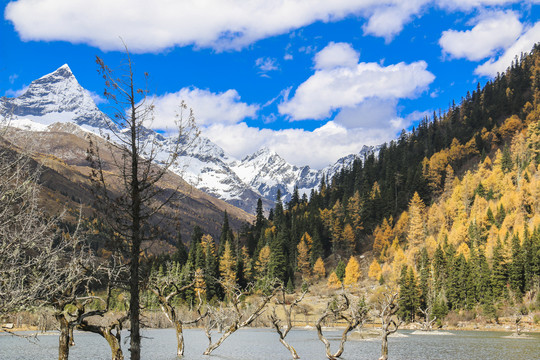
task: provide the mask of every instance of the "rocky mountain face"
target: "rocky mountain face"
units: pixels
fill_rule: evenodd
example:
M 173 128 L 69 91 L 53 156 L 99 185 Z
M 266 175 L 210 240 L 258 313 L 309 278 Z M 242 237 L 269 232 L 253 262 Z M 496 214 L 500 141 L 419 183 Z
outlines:
M 263 206 L 267 209 L 272 207 L 279 189 L 285 202 L 289 200 L 296 186 L 301 194 L 308 193 L 318 187 L 323 176 L 331 177 L 345 167 L 350 166 L 355 159 L 378 149 L 365 146 L 360 153 L 347 156 L 339 160 L 334 164 L 322 170 L 312 169 L 308 166 L 298 167 L 288 163 L 276 153 L 268 148 L 264 148 L 241 160 L 234 159 L 226 154 L 223 149 L 213 143 L 207 138 L 200 136 L 196 141 L 194 146 L 181 155 L 180 165 L 171 170 L 201 190 L 253 214 L 259 197 L 263 199 Z M 88 92 L 77 81 L 67 64 L 59 69 L 32 82 L 25 93 L 16 98 L 0 98 L 0 117 L 9 118 L 12 126 L 35 131 L 51 131 L 49 125 L 56 123 L 69 123 L 77 126 L 69 127 L 71 133 L 86 131 L 103 135 L 107 133 L 106 116 L 98 108 Z M 148 129 L 145 135 L 160 143 L 165 158 L 172 149 L 172 140 Z

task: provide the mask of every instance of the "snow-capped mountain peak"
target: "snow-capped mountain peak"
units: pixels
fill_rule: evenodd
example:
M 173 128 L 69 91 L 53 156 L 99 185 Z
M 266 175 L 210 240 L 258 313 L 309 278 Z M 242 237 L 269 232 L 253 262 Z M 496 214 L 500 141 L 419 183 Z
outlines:
M 0 104 L 0 112 L 20 118 L 23 117 L 32 120 L 33 117 L 40 117 L 38 122 L 50 124 L 56 122 L 73 122 L 81 126 L 85 125 L 89 127 L 100 128 L 106 126 L 105 115 L 98 109 L 89 92 L 80 85 L 68 65 L 66 63 L 53 72 L 34 80 L 23 94 L 16 98 L 2 98 Z
M 298 167 L 287 162 L 275 150 L 265 147 L 239 161 L 230 156 L 220 147 L 205 137 L 201 136 L 195 141 L 194 146 L 180 153 L 180 164 L 171 169 L 176 173 L 201 190 L 250 212 L 254 212 L 258 198 L 262 198 L 266 209 L 271 207 L 279 190 L 284 202 L 288 201 L 296 187 L 302 195 L 318 187 L 323 176 L 331 177 L 342 169 L 351 165 L 356 158 L 363 159 L 367 153 L 378 151 L 372 147 L 364 147 L 360 153 L 347 156 L 322 170 L 312 169 L 308 166 Z M 0 98 L 0 116 L 12 119 L 12 125 L 33 131 L 65 131 L 78 134 L 82 130 L 99 134 L 108 133 L 108 118 L 98 108 L 87 90 L 80 85 L 68 65 L 64 64 L 56 70 L 32 82 L 24 94 L 16 98 Z M 160 144 L 161 150 L 156 159 L 158 163 L 168 158 L 171 152 L 175 150 L 174 141 L 149 129 L 144 129 L 143 135 Z M 73 128 L 72 124 L 79 125 Z

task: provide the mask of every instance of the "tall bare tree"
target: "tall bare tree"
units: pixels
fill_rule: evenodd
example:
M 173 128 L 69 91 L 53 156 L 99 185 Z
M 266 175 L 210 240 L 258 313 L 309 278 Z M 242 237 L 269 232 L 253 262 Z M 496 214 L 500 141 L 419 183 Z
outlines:
M 397 323 L 395 314 L 396 314 L 399 308 L 398 303 L 398 292 L 389 290 L 385 290 L 381 295 L 377 301 L 376 308 L 377 306 L 377 314 L 381 321 L 382 338 L 381 349 L 381 356 L 378 360 L 388 360 L 388 336 L 396 332 L 402 323 L 400 319 Z
M 300 358 L 296 351 L 294 347 L 288 343 L 285 339 L 288 334 L 293 327 L 292 322 L 292 312 L 295 307 L 302 301 L 308 291 L 306 290 L 299 296 L 292 301 L 287 308 L 286 295 L 286 291 L 284 286 L 282 284 L 278 291 L 280 293 L 276 301 L 276 305 L 281 305 L 284 315 L 286 323 L 284 327 L 281 325 L 281 321 L 276 312 L 276 306 L 273 307 L 272 312 L 269 316 L 269 318 L 279 336 L 280 342 L 291 352 L 291 356 L 295 359 L 299 359 Z
M 340 294 L 341 300 L 335 299 L 329 302 L 325 311 L 319 318 L 316 323 L 316 327 L 319 339 L 325 346 L 326 356 L 331 360 L 337 359 L 343 354 L 345 343 L 347 342 L 349 333 L 356 328 L 363 326 L 368 319 L 368 307 L 363 298 L 359 298 L 354 304 L 351 304 L 350 295 L 344 291 Z M 331 344 L 324 335 L 322 331 L 322 323 L 331 316 L 334 320 L 344 320 L 346 325 L 342 333 L 338 350 L 334 353 L 331 352 Z
M 242 307 L 243 299 L 248 295 L 252 294 L 252 286 L 248 286 L 244 291 L 237 285 L 222 282 L 222 285 L 225 289 L 227 296 L 230 300 L 230 306 L 220 311 L 216 310 L 209 312 L 209 319 L 207 319 L 206 334 L 209 340 L 209 345 L 202 355 L 209 355 L 217 348 L 231 335 L 239 329 L 250 325 L 264 312 L 266 306 L 275 294 L 274 282 L 268 281 L 261 292 L 259 302 L 250 307 L 248 306 Z M 221 326 L 225 324 L 227 328 L 216 342 L 212 342 L 210 330 L 215 326 Z M 221 315 L 227 314 L 226 317 Z
M 104 94 L 114 108 L 114 116 L 108 120 L 108 128 L 103 135 L 112 140 L 101 149 L 96 142 L 91 143 L 88 154 L 94 169 L 92 175 L 98 205 L 116 235 L 115 242 L 126 254 L 129 260 L 130 276 L 129 284 L 130 298 L 129 314 L 130 328 L 130 351 L 132 360 L 140 360 L 140 288 L 141 274 L 140 265 L 141 245 L 143 241 L 153 239 L 152 223 L 160 222 L 155 218 L 161 209 L 177 195 L 178 191 L 165 191 L 159 184 L 172 166 L 176 164 L 180 156 L 193 145 L 198 134 L 193 113 L 185 114 L 187 110 L 185 104 L 181 103 L 172 138 L 167 139 L 167 149 L 163 148 L 164 139 L 160 139 L 161 135 L 149 130 L 154 117 L 154 109 L 146 88 L 139 88 L 135 83 L 134 67 L 126 46 L 125 63 L 117 70 L 110 69 L 100 57 L 96 58 L 99 71 L 105 81 L 105 89 Z M 111 163 L 104 163 L 104 151 L 112 159 Z M 144 73 L 144 79 L 148 81 L 148 74 Z
M 71 234 L 63 231 L 61 226 L 62 214 L 55 216 L 44 212 L 39 203 L 39 188 L 40 168 L 32 158 L 30 149 L 20 149 L 6 141 L 4 137 L 0 138 L 0 316 L 33 307 L 52 305 L 57 309 L 75 293 L 84 289 L 91 277 L 88 273 L 89 264 L 93 261 L 84 240 L 78 230 Z M 59 359 L 67 359 L 69 351 L 70 326 L 57 310 L 55 316 L 59 323 L 61 331 L 59 346 Z M 3 128 L 2 135 L 9 134 L 9 129 Z
M 51 270 L 57 267 L 57 261 L 63 254 L 65 243 L 61 242 L 56 243 L 60 236 L 58 229 L 58 218 L 46 215 L 39 206 L 39 188 L 37 184 L 40 174 L 39 168 L 29 155 L 14 147 L 0 135 L 0 317 L 11 312 L 22 310 L 35 305 L 37 300 L 45 298 L 48 291 L 53 291 L 57 289 L 57 280 L 51 274 Z M 8 130 L 4 129 L 1 135 L 5 135 Z
M 97 334 L 103 337 L 107 342 L 111 349 L 111 360 L 123 360 L 124 356 L 121 346 L 121 332 L 124 323 L 128 317 L 127 312 L 122 311 L 118 314 L 112 314 L 112 302 L 114 295 L 114 290 L 118 288 L 122 289 L 124 283 L 127 270 L 125 265 L 121 258 L 115 254 L 112 254 L 106 263 L 99 267 L 98 275 L 102 285 L 105 283 L 106 289 L 104 296 L 87 296 L 83 298 L 79 298 L 74 301 L 75 311 L 69 314 L 72 318 L 69 324 L 71 329 L 76 328 L 80 330 Z M 95 305 L 103 305 L 96 309 Z M 101 320 L 100 322 L 93 320 L 97 318 Z M 108 319 L 102 321 L 106 315 Z M 126 308 L 128 304 L 124 304 Z
M 187 320 L 183 319 L 179 314 L 177 309 L 174 304 L 174 300 L 180 295 L 194 286 L 195 282 L 193 281 L 187 284 L 183 281 L 178 264 L 168 262 L 163 272 L 156 271 L 150 276 L 149 283 L 149 288 L 156 296 L 160 306 L 163 312 L 174 327 L 176 332 L 177 342 L 177 358 L 184 356 L 184 346 L 183 326 L 189 324 L 194 324 L 202 320 L 208 313 L 201 314 L 200 310 L 202 305 L 202 300 L 199 293 L 199 301 L 196 311 L 199 315 L 195 319 Z

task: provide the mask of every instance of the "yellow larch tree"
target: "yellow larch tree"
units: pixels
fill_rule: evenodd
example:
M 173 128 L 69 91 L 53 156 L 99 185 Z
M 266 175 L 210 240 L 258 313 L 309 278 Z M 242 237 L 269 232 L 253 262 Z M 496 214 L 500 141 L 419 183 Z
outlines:
M 394 237 L 398 239 L 398 241 L 405 241 L 408 230 L 409 224 L 409 214 L 407 211 L 403 211 L 399 218 L 398 219 L 393 229 L 393 231 Z
M 310 264 L 309 260 L 310 258 L 308 246 L 304 240 L 301 240 L 297 246 L 298 255 L 297 258 L 297 270 L 302 274 L 302 278 L 305 279 L 309 278 L 310 274 Z
M 206 234 L 202 236 L 201 241 L 201 247 L 204 253 L 207 254 L 215 255 L 215 243 L 211 235 L 207 234 Z
M 320 279 L 325 277 L 326 276 L 326 272 L 324 262 L 322 258 L 320 256 L 316 261 L 313 268 L 313 272 L 316 277 Z
M 260 250 L 258 258 L 255 265 L 255 269 L 259 277 L 263 277 L 266 276 L 271 253 L 270 247 L 267 245 Z
M 201 296 L 201 298 L 203 297 L 206 292 L 206 284 L 204 278 L 204 271 L 200 268 L 195 271 L 194 278 L 194 290 L 197 296 Z
M 444 197 L 446 197 L 450 196 L 453 190 L 455 177 L 454 171 L 452 167 L 448 164 L 445 169 L 445 176 L 443 192 Z
M 388 220 L 384 217 L 383 222 L 380 226 L 377 226 L 373 233 L 374 237 L 373 251 L 378 255 L 382 254 L 384 249 L 387 249 L 390 245 L 391 241 L 393 241 L 394 235 L 392 228 Z
M 373 259 L 372 263 L 371 263 L 369 268 L 368 275 L 369 277 L 375 280 L 378 280 L 380 277 L 382 273 L 382 270 L 380 265 L 377 259 Z
M 348 216 L 351 220 L 353 229 L 356 235 L 358 236 L 360 231 L 363 230 L 363 224 L 361 216 L 362 208 L 362 202 L 359 191 L 356 191 L 353 196 L 349 200 L 347 206 Z
M 425 207 L 424 203 L 417 192 L 415 192 L 409 204 L 409 224 L 407 238 L 410 247 L 420 247 L 423 243 L 425 239 Z
M 338 217 L 333 221 L 332 230 L 331 228 L 332 236 L 332 243 L 334 251 L 339 250 L 341 249 L 342 245 L 342 232 L 343 234 L 341 222 Z
M 237 280 L 236 277 L 236 273 L 235 268 L 236 264 L 236 260 L 233 255 L 230 243 L 228 240 L 225 244 L 223 253 L 220 259 L 219 267 L 220 275 L 224 282 L 229 288 L 235 285 Z
M 352 285 L 357 283 L 361 275 L 359 263 L 358 262 L 354 256 L 351 256 L 346 267 L 345 271 L 344 284 L 347 285 Z
M 245 279 L 251 279 L 253 275 L 252 268 L 252 262 L 250 257 L 249 254 L 248 248 L 244 245 L 241 249 L 242 259 L 244 266 L 243 270 Z
M 329 289 L 337 289 L 341 288 L 342 284 L 341 282 L 334 271 L 330 274 L 330 275 L 327 282 L 327 285 Z
M 312 244 L 313 244 L 313 240 L 311 236 L 306 232 L 305 232 L 300 240 L 305 242 L 309 250 L 311 250 Z
M 347 255 L 352 255 L 353 252 L 356 246 L 356 239 L 355 234 L 351 225 L 347 223 L 344 227 L 343 232 L 341 238 L 343 243 L 343 247 L 346 254 Z

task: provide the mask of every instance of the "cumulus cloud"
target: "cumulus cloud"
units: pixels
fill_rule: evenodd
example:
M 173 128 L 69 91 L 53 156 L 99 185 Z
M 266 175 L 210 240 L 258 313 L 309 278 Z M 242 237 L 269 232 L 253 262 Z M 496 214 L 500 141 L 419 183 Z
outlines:
M 382 4 L 379 6 L 372 8 L 372 11 L 368 17 L 368 21 L 363 28 L 365 33 L 383 37 L 384 37 L 388 43 L 392 38 L 402 30 L 405 25 L 411 21 L 414 17 L 420 13 L 422 8 L 430 2 L 429 0 L 408 0 L 404 1 L 394 1 L 388 4 Z
M 397 114 L 397 99 L 382 99 L 374 98 L 365 101 L 354 107 L 348 107 L 344 108 L 338 113 L 334 119 L 335 123 L 349 129 L 361 128 L 365 129 L 384 128 L 390 129 L 395 126 L 393 124 L 399 125 L 401 122 L 399 117 Z M 390 123 L 393 119 L 394 123 Z
M 200 1 L 194 0 L 180 1 L 156 0 L 151 2 L 144 0 L 90 0 L 19 0 L 8 3 L 5 12 L 5 17 L 14 23 L 15 28 L 23 40 L 61 40 L 76 43 L 86 43 L 104 50 L 121 50 L 122 46 L 117 37 L 122 36 L 133 52 L 153 52 L 176 46 L 192 45 L 222 49 L 238 49 L 264 38 L 285 33 L 291 30 L 303 27 L 317 21 L 327 22 L 340 20 L 349 15 L 358 15 L 362 12 L 388 3 L 393 4 L 398 0 L 337 0 L 313 0 L 309 1 L 295 0 L 276 2 L 264 0 L 214 0 Z
M 329 22 L 339 21 L 348 16 L 354 16 L 365 19 L 364 33 L 383 37 L 388 41 L 401 31 L 403 27 L 429 6 L 437 6 L 452 10 L 468 10 L 480 7 L 516 3 L 518 0 L 340 0 L 294 0 L 284 1 L 250 0 L 208 0 L 204 1 L 190 0 L 181 1 L 159 0 L 150 1 L 144 0 L 39 0 L 16 0 L 8 3 L 5 10 L 5 18 L 13 23 L 22 40 L 55 41 L 90 44 L 106 51 L 124 49 L 118 37 L 122 37 L 129 46 L 131 51 L 139 53 L 160 51 L 177 46 L 187 46 L 208 47 L 220 50 L 242 48 L 259 40 L 304 27 L 318 21 Z M 539 0 L 525 0 L 530 3 Z
M 444 31 L 439 41 L 440 45 L 445 52 L 456 58 L 465 58 L 472 61 L 477 61 L 493 55 L 498 50 L 505 49 L 514 43 L 521 34 L 523 27 L 519 19 L 517 14 L 511 11 L 499 11 L 485 14 L 484 14 L 474 20 L 475 26 L 470 30 L 462 31 L 450 30 Z
M 247 118 L 254 117 L 258 109 L 258 105 L 249 105 L 240 101 L 240 96 L 236 90 L 231 89 L 221 93 L 216 93 L 206 90 L 191 87 L 189 88 L 184 88 L 179 91 L 174 93 L 170 93 L 152 98 L 154 109 L 155 118 L 151 128 L 166 131 L 169 129 L 174 129 L 174 121 L 179 110 L 179 106 L 183 100 L 189 108 L 193 109 L 196 120 L 198 126 L 205 127 L 216 123 L 225 124 L 235 124 Z
M 347 107 L 355 107 L 367 99 L 372 98 L 389 99 L 410 98 L 425 90 L 434 79 L 434 75 L 427 70 L 427 65 L 423 60 L 409 64 L 401 63 L 384 67 L 376 63 L 359 63 L 353 66 L 351 62 L 352 58 L 351 54 L 347 57 L 341 56 L 341 60 L 347 60 L 345 66 L 338 66 L 330 68 L 320 66 L 319 53 L 333 53 L 338 51 L 325 49 L 318 53 L 315 57 L 318 68 L 315 73 L 297 88 L 293 97 L 284 101 L 278 106 L 280 113 L 289 115 L 292 120 L 321 119 L 329 117 L 334 110 Z M 337 44 L 331 44 L 331 49 L 335 49 Z M 328 61 L 322 64 L 328 65 Z
M 339 158 L 359 151 L 359 139 L 362 139 L 362 144 L 369 145 L 377 145 L 394 138 L 396 134 L 382 128 L 370 129 L 348 129 L 333 121 L 330 121 L 313 131 L 308 131 L 300 129 L 286 129 L 282 130 L 262 129 L 250 127 L 243 123 L 233 125 L 217 124 L 204 130 L 203 134 L 220 146 L 233 156 L 240 159 L 258 150 L 264 146 L 274 150 L 287 161 L 298 166 L 309 165 L 313 168 L 320 169 L 335 162 Z
M 314 56 L 314 60 L 315 64 L 315 68 L 320 70 L 325 69 L 332 69 L 338 67 L 347 67 L 351 68 L 357 66 L 359 59 L 359 53 L 353 49 L 351 45 L 347 43 L 336 43 L 332 42 Z
M 509 46 L 501 56 L 496 59 L 492 58 L 475 69 L 475 73 L 479 75 L 494 77 L 498 72 L 501 73 L 507 69 L 511 64 L 515 57 L 520 55 L 521 53 L 525 53 L 530 51 L 535 43 L 540 39 L 540 21 L 523 33 L 510 47 Z

